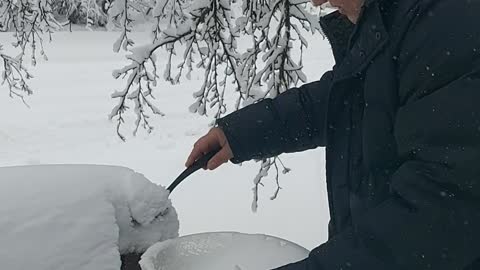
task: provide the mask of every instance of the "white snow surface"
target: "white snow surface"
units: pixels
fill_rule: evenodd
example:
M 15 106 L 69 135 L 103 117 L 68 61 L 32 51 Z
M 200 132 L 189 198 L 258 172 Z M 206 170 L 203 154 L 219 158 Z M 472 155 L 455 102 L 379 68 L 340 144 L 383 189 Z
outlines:
M 193 269 L 210 270 L 262 270 L 276 268 L 286 264 L 304 259 L 308 256 L 308 250 L 298 245 L 283 239 L 266 235 L 258 234 L 247 234 L 231 232 L 216 232 L 214 233 L 203 233 L 184 236 L 179 238 L 171 239 L 158 243 L 149 248 L 142 257 L 140 264 L 143 270 L 189 270 Z
M 176 212 L 168 198 L 169 192 L 161 186 L 152 183 L 142 175 L 127 168 L 114 166 L 80 165 L 39 165 L 35 166 L 17 166 L 0 168 L 0 260 L 2 269 L 17 270 L 33 269 L 38 270 L 120 270 L 120 254 L 128 252 L 143 252 L 154 243 L 178 236 L 179 224 Z M 155 219 L 160 212 L 167 213 Z M 138 223 L 134 225 L 132 218 Z
M 35 93 L 25 98 L 29 106 L 25 106 L 20 99 L 11 99 L 6 85 L 0 85 L 0 167 L 22 165 L 49 164 L 100 164 L 127 167 L 139 172 L 153 182 L 167 187 L 184 168 L 184 163 L 195 141 L 208 131 L 212 119 L 188 112 L 188 108 L 195 100 L 191 95 L 200 88 L 204 76 L 203 71 L 192 72 L 191 80 L 183 80 L 180 85 L 173 85 L 160 79 L 154 90 L 155 104 L 166 116 L 162 117 L 153 116 L 148 120 L 155 128 L 150 135 L 140 128 L 136 137 L 132 136 L 134 116 L 127 113 L 122 131 L 128 142 L 122 142 L 116 135 L 116 123 L 108 121 L 108 114 L 119 101 L 111 99 L 112 92 L 125 88 L 125 80 L 112 79 L 112 71 L 129 63 L 123 55 L 112 53 L 112 45 L 121 33 L 115 32 L 74 31 L 53 34 L 51 43 L 44 43 L 49 62 L 39 59 L 36 67 L 28 66 L 28 56 L 25 63 L 35 77 L 29 82 Z M 259 187 L 258 213 L 251 212 L 253 180 L 259 169 L 259 163 L 246 162 L 239 166 L 227 164 L 214 171 L 198 171 L 184 181 L 170 196 L 179 216 L 180 226 L 179 234 L 184 235 L 210 231 L 233 231 L 274 235 L 312 249 L 326 240 L 329 217 L 325 179 L 324 150 L 320 149 L 280 156 L 286 166 L 292 169 L 290 173 L 280 176 L 281 190 L 276 200 L 269 200 L 276 189 L 274 172 L 264 179 L 264 186 Z M 309 47 L 304 52 L 303 69 L 309 81 L 317 80 L 334 64 L 328 41 L 318 34 L 308 38 Z M 0 40 L 6 53 L 17 54 L 10 45 L 14 40 L 11 33 L 0 33 Z M 141 33 L 130 32 L 129 36 L 139 44 L 147 44 L 150 32 Z M 159 74 L 163 73 L 168 54 L 163 51 L 157 51 Z M 227 110 L 232 112 L 235 102 L 228 104 Z M 27 186 L 34 192 L 40 185 Z

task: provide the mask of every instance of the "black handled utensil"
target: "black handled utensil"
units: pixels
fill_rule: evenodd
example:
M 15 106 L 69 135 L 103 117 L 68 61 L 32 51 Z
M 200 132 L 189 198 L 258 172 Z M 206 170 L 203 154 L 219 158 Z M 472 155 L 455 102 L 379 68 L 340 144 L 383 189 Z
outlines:
M 207 162 L 221 150 L 219 149 L 218 149 L 205 154 L 194 162 L 194 163 L 182 172 L 170 185 L 167 189 L 169 192 L 170 195 L 174 189 L 184 180 L 190 175 L 195 172 L 204 167 L 209 163 Z M 165 216 L 168 212 L 170 208 L 166 208 L 166 209 L 158 214 L 154 219 L 156 219 L 161 216 Z M 137 221 L 132 217 L 131 216 L 132 222 L 135 226 L 140 226 L 140 223 Z
M 212 151 L 204 155 L 200 158 L 196 160 L 193 164 L 183 171 L 170 185 L 167 189 L 170 193 L 185 179 L 190 175 L 200 169 L 206 166 L 209 160 L 218 153 L 220 149 L 217 150 L 213 151 Z
M 183 171 L 170 185 L 167 189 L 170 193 L 185 179 L 190 175 L 195 172 L 201 168 L 205 167 L 210 159 L 221 150 L 219 148 L 218 150 L 212 151 L 204 155 L 200 158 L 196 160 L 193 164 Z M 125 254 L 121 254 L 121 270 L 141 270 L 139 263 L 138 263 L 140 259 L 142 254 L 136 253 L 127 253 Z M 169 209 L 168 207 L 164 212 L 159 213 L 155 218 L 166 215 Z M 140 225 L 132 216 L 132 223 L 136 226 L 140 226 Z

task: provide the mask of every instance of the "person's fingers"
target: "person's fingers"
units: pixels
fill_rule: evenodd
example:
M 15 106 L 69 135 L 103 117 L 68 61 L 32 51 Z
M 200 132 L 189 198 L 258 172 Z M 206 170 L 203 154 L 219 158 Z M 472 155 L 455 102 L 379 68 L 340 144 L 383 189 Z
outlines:
M 196 160 L 200 158 L 205 154 L 209 152 L 220 148 L 222 143 L 225 143 L 221 141 L 227 141 L 222 131 L 218 127 L 210 130 L 207 134 L 202 137 L 195 143 L 191 153 L 187 159 L 186 166 L 191 166 Z
M 201 138 L 195 143 L 193 148 L 185 164 L 185 166 L 189 167 L 190 166 L 199 158 L 205 153 L 208 152 L 209 142 L 208 144 L 209 137 L 209 133 Z
M 233 156 L 232 152 L 227 142 L 222 148 L 215 156 L 210 159 L 207 165 L 207 169 L 211 170 L 215 170 L 217 168 L 221 165 L 229 161 Z
M 185 164 L 185 166 L 189 167 L 197 160 L 207 153 L 221 148 L 221 150 L 209 161 L 208 165 L 203 168 L 206 169 L 215 169 L 222 164 L 226 162 L 232 158 L 233 154 L 227 140 L 225 135 L 221 129 L 217 128 L 212 128 L 206 135 L 202 137 L 195 143 L 193 148 Z

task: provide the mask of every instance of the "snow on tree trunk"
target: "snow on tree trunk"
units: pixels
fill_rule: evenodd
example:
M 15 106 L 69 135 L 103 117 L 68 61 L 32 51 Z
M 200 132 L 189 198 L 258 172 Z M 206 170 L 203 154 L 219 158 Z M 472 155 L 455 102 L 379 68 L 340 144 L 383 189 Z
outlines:
M 120 254 L 132 252 L 142 253 L 155 242 L 177 237 L 179 228 L 178 217 L 168 198 L 168 192 L 163 187 L 153 184 L 140 174 L 124 167 L 85 165 L 38 165 L 0 168 L 0 260 L 2 269 L 19 270 L 29 269 L 44 270 L 70 269 L 81 270 L 120 270 Z

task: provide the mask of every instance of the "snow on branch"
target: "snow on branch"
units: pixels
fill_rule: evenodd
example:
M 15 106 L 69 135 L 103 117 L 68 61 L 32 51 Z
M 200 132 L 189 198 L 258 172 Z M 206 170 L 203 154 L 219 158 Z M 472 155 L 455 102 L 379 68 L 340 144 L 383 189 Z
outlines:
M 272 200 L 276 199 L 279 192 L 281 188 L 279 181 L 279 177 L 280 173 L 278 163 L 283 167 L 282 174 L 288 174 L 292 169 L 285 167 L 283 163 L 279 157 L 274 157 L 262 160 L 259 171 L 254 179 L 253 195 L 252 210 L 254 212 L 256 212 L 258 208 L 258 196 L 259 186 L 261 185 L 263 186 L 262 182 L 263 178 L 267 177 L 270 170 L 273 165 L 275 169 L 275 179 L 277 188 L 274 193 L 270 198 Z
M 117 132 L 121 139 L 125 139 L 120 130 L 128 110 L 127 100 L 132 100 L 134 104 L 133 112 L 136 116 L 134 135 L 141 124 L 149 133 L 153 128 L 148 122 L 148 111 L 163 115 L 153 104 L 152 90 L 158 79 L 156 64 L 165 65 L 163 79 L 173 84 L 178 84 L 184 77 L 189 79 L 193 70 L 203 70 L 202 84 L 194 93 L 195 100 L 189 109 L 193 113 L 213 116 L 216 120 L 229 111 L 236 110 L 265 98 L 272 98 L 307 79 L 302 70 L 303 51 L 308 45 L 305 35 L 321 31 L 317 16 L 312 14 L 307 0 L 244 0 L 240 3 L 230 0 L 158 0 L 151 6 L 155 24 L 152 30 L 152 39 L 150 44 L 132 48 L 133 43 L 128 36 L 130 19 L 129 14 L 129 0 L 116 0 L 110 14 L 114 14 L 121 26 L 122 32 L 114 47 L 115 52 L 122 47 L 131 51 L 127 58 L 131 61 L 128 65 L 114 72 L 114 78 L 125 78 L 126 86 L 111 96 L 119 101 L 110 114 L 110 119 L 117 119 Z M 258 187 L 270 168 L 276 168 L 277 190 L 272 198 L 276 197 L 280 189 L 278 182 L 278 172 L 279 162 L 284 168 L 277 156 L 262 162 L 261 168 L 255 179 L 254 198 L 254 209 L 256 209 Z M 154 57 L 154 53 L 161 48 L 167 52 L 161 63 Z M 228 92 L 233 94 L 235 104 L 228 104 L 225 97 Z M 285 168 L 285 173 L 290 170 Z
M 239 67 L 242 71 L 247 73 L 248 82 L 247 93 L 252 89 L 256 89 L 261 88 L 266 89 L 262 98 L 270 97 L 274 97 L 300 82 L 306 82 L 306 77 L 302 70 L 302 63 L 303 51 L 308 45 L 304 36 L 305 32 L 311 31 L 312 35 L 315 31 L 320 31 L 320 26 L 318 22 L 318 18 L 310 13 L 306 8 L 307 1 L 300 1 L 278 0 L 271 1 L 269 5 L 261 4 L 264 2 L 252 1 L 243 1 L 242 9 L 245 16 L 238 19 L 240 31 L 245 34 L 255 35 L 253 46 L 243 56 L 242 61 L 243 65 Z M 291 52 L 296 50 L 300 51 L 300 55 L 296 61 Z M 257 59 L 260 54 L 262 57 L 261 62 L 262 66 L 260 69 Z
M 229 30 L 233 28 L 231 17 L 230 3 L 206 0 L 193 2 L 188 5 L 174 0 L 157 1 L 153 13 L 158 23 L 152 31 L 153 35 L 153 44 L 132 48 L 128 57 L 131 62 L 128 66 L 116 71 L 113 77 L 118 78 L 122 75 L 130 74 L 127 80 L 127 86 L 121 91 L 115 93 L 113 97 L 121 99 L 119 105 L 115 107 L 110 116 L 112 118 L 117 118 L 117 131 L 120 137 L 125 138 L 119 131 L 120 126 L 123 122 L 123 113 L 129 108 L 125 105 L 126 97 L 132 92 L 138 91 L 137 87 L 142 77 L 147 85 L 156 84 L 156 69 L 148 74 L 145 64 L 150 61 L 151 66 L 155 67 L 155 60 L 151 57 L 157 49 L 162 48 L 166 50 L 168 55 L 165 65 L 164 79 L 174 84 L 179 83 L 182 76 L 190 77 L 190 72 L 196 68 L 203 68 L 205 72 L 202 88 L 194 94 L 196 101 L 189 109 L 202 115 L 206 114 L 208 107 L 216 107 L 215 118 L 220 117 L 226 110 L 223 98 L 228 84 L 227 79 L 233 76 L 237 82 L 237 89 L 241 87 L 241 78 L 236 77 L 235 68 L 239 60 L 236 50 L 236 36 Z M 182 45 L 184 46 L 183 59 L 175 68 L 172 63 L 178 49 Z M 139 109 L 135 111 L 138 120 L 138 112 L 143 110 L 143 103 L 138 103 Z M 124 32 L 121 37 L 125 45 Z M 148 97 L 144 100 L 152 104 Z M 135 133 L 139 123 L 137 119 Z M 194 61 L 199 61 L 194 68 Z M 151 126 L 147 126 L 147 130 L 151 130 Z M 168 26 L 162 29 L 163 24 Z M 144 76 L 151 73 L 153 76 Z
M 200 0 L 187 2 L 183 0 L 157 0 L 151 7 L 153 16 L 156 22 L 152 30 L 152 43 L 148 46 L 140 46 L 131 50 L 133 57 L 129 56 L 131 63 L 120 73 L 131 72 L 140 75 L 140 69 L 128 68 L 135 65 L 142 66 L 157 49 L 162 48 L 168 52 L 164 61 L 165 69 L 163 79 L 177 85 L 183 77 L 190 79 L 191 72 L 196 69 L 204 69 L 203 83 L 194 94 L 195 101 L 190 107 L 190 112 L 206 115 L 213 110 L 213 118 L 218 119 L 228 111 L 225 96 L 226 91 L 233 91 L 238 97 L 232 109 L 238 109 L 247 104 L 266 97 L 274 97 L 300 82 L 306 82 L 306 77 L 302 70 L 302 52 L 308 45 L 304 35 L 308 32 L 314 33 L 320 29 L 317 16 L 313 15 L 307 8 L 308 1 L 292 0 L 246 0 L 242 2 L 240 16 L 231 9 L 236 6 L 234 0 Z M 114 51 L 118 52 L 122 48 L 127 50 L 135 44 L 128 36 L 132 20 L 129 16 L 131 2 L 128 0 L 116 0 L 110 10 L 110 15 L 123 30 L 114 46 Z M 128 78 L 126 88 L 120 92 L 125 96 L 135 89 L 137 80 Z M 116 117 L 121 125 L 122 120 L 116 108 L 112 117 Z M 244 46 L 245 36 L 250 40 L 250 46 Z M 291 51 L 300 52 L 300 56 L 293 56 Z M 237 47 L 242 36 L 242 47 Z M 150 66 L 155 66 L 155 59 Z M 179 65 L 172 64 L 179 60 Z
M 27 80 L 33 77 L 27 70 L 23 63 L 28 49 L 29 51 L 32 65 L 35 66 L 37 62 L 38 53 L 46 60 L 48 59 L 44 49 L 43 40 L 45 34 L 51 39 L 51 34 L 62 27 L 60 23 L 55 19 L 53 7 L 53 0 L 25 0 L 21 1 L 11 0 L 3 0 L 0 6 L 0 31 L 12 31 L 15 41 L 12 45 L 19 51 L 18 55 L 14 57 L 4 54 L 0 54 L 0 57 L 3 62 L 2 80 L 2 84 L 7 84 L 9 88 L 11 97 L 20 97 L 25 103 L 24 94 L 31 95 L 33 90 L 27 85 Z
M 27 80 L 33 77 L 23 65 L 19 58 L 13 58 L 7 55 L 0 53 L 0 58 L 3 62 L 2 85 L 6 83 L 9 88 L 9 94 L 11 98 L 16 97 L 21 98 L 25 105 L 26 103 L 23 95 L 31 95 L 33 92 L 27 83 Z M 1 46 L 0 49 L 1 52 Z
M 3 76 L 3 81 L 8 83 L 10 91 L 10 96 L 21 96 L 20 93 L 24 93 L 31 94 L 32 92 L 25 81 L 32 77 L 27 71 L 23 64 L 24 58 L 28 55 L 33 66 L 35 66 L 39 55 L 45 60 L 48 60 L 44 47 L 44 37 L 47 36 L 51 42 L 53 33 L 61 29 L 72 20 L 78 23 L 78 17 L 84 17 L 84 21 L 87 28 L 106 20 L 106 16 L 104 11 L 98 3 L 104 3 L 108 0 L 65 0 L 2 0 L 0 3 L 0 31 L 4 32 L 9 31 L 13 32 L 15 41 L 12 45 L 19 51 L 17 56 L 14 57 L 3 54 L 2 57 L 4 65 Z M 60 23 L 59 18 L 65 15 L 65 21 Z
M 31 55 L 32 65 L 36 66 L 37 51 L 44 57 L 46 57 L 43 45 L 43 34 L 47 34 L 51 41 L 51 34 L 62 27 L 60 23 L 55 19 L 52 8 L 52 0 L 41 0 L 13 1 L 7 0 L 9 7 L 9 13 L 6 27 L 13 29 L 16 42 L 12 45 L 20 49 L 21 57 L 18 59 L 23 59 L 28 45 L 31 50 Z
M 126 0 L 115 0 L 109 10 L 109 28 L 115 27 L 121 29 L 121 34 L 113 46 L 114 52 L 119 52 L 122 47 L 124 50 L 128 50 L 129 47 L 134 45 L 134 41 L 127 36 L 131 31 L 131 27 L 133 20 L 129 15 L 133 7 L 132 1 Z

